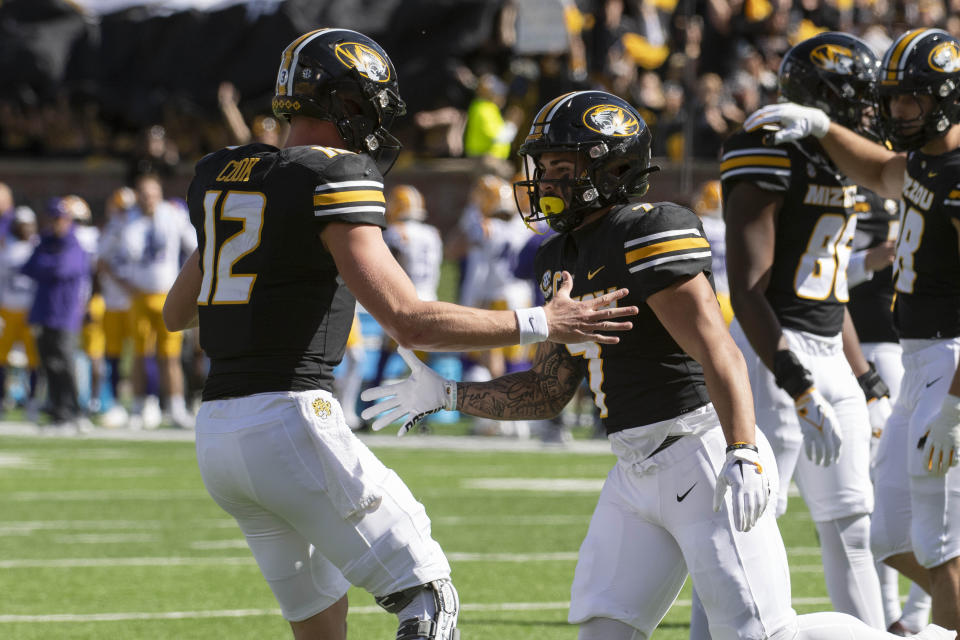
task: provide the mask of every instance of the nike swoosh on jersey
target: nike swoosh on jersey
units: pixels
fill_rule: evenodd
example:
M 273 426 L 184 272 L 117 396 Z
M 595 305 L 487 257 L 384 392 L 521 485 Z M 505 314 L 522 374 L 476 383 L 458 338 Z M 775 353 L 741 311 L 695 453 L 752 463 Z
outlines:
M 682 494 L 678 494 L 676 497 L 678 503 L 683 501 L 696 485 L 696 481 L 687 491 Z
M 594 276 L 596 276 L 599 272 L 605 268 L 605 265 L 602 266 L 592 271 L 589 271 L 587 275 L 587 280 L 592 280 Z

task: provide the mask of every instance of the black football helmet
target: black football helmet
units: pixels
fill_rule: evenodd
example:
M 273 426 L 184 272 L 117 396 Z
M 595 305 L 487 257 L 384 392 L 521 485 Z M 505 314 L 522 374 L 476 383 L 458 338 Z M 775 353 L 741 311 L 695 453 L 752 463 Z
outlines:
M 876 85 L 880 61 L 871 48 L 860 39 L 842 32 L 824 32 L 794 45 L 784 56 L 779 69 L 779 86 L 781 96 L 795 103 L 821 109 L 834 121 L 874 140 L 880 139 L 880 130 L 876 123 L 877 113 Z
M 564 94 L 547 103 L 538 113 L 519 153 L 525 160 L 526 179 L 514 183 L 517 204 L 527 226 L 543 220 L 554 230 L 562 233 L 572 230 L 591 212 L 644 195 L 649 187 L 648 174 L 660 168 L 651 165 L 651 133 L 645 121 L 631 105 L 617 96 L 601 91 L 582 91 Z M 578 153 L 573 176 L 567 179 L 550 180 L 565 197 L 545 196 L 542 191 L 544 168 L 540 161 L 542 154 L 549 152 L 572 152 Z
M 918 150 L 931 140 L 944 134 L 951 125 L 960 123 L 960 41 L 941 29 L 916 29 L 902 35 L 892 44 L 883 57 L 878 88 L 880 99 L 880 115 L 885 134 L 895 150 Z M 893 95 L 931 95 L 934 106 L 918 118 L 907 120 L 893 118 L 890 109 L 890 101 Z
M 283 52 L 272 107 L 275 115 L 289 120 L 291 116 L 302 115 L 333 122 L 351 151 L 366 153 L 374 158 L 382 173 L 387 173 L 401 149 L 399 141 L 388 131 L 395 117 L 405 113 L 405 104 L 399 95 L 396 71 L 386 52 L 372 39 L 355 31 L 336 28 L 325 28 L 306 33 L 289 44 Z

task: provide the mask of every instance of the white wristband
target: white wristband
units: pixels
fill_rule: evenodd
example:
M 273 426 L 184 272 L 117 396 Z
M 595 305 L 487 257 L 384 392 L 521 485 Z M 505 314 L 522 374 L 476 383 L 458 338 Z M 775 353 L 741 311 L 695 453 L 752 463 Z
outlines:
M 945 416 L 949 416 L 951 420 L 955 420 L 960 424 L 960 398 L 948 392 L 942 403 L 940 415 Z
M 456 411 L 457 403 L 457 382 L 452 380 L 446 380 L 444 383 L 445 404 L 443 408 L 448 411 Z
M 515 312 L 520 333 L 520 344 L 529 344 L 546 340 L 549 336 L 549 329 L 544 308 L 541 306 L 529 308 L 516 309 Z

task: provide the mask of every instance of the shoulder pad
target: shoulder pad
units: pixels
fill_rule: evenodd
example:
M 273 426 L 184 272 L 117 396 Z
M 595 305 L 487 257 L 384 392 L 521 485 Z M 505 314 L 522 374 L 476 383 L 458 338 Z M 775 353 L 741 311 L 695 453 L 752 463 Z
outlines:
M 727 139 L 723 146 L 721 162 L 721 180 L 725 183 L 738 180 L 747 180 L 779 191 L 786 190 L 789 183 L 791 168 L 791 160 L 786 145 L 772 146 L 763 145 L 763 131 L 749 132 L 740 130 Z

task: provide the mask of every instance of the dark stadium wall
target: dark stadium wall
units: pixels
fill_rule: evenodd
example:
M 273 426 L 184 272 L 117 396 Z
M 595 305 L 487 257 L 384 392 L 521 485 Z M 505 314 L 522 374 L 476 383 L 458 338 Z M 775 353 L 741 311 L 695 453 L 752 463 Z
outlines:
M 34 160 L 0 159 L 0 181 L 7 183 L 13 191 L 17 204 L 26 204 L 39 209 L 49 197 L 73 193 L 81 195 L 89 201 L 96 218 L 102 216 L 105 200 L 113 190 L 124 184 L 128 165 L 120 161 Z M 406 167 L 399 167 L 389 173 L 386 180 L 387 188 L 395 184 L 405 183 L 414 185 L 423 193 L 429 216 L 428 221 L 445 233 L 456 224 L 465 205 L 473 181 L 481 174 L 489 171 L 489 167 L 474 159 L 441 159 L 418 161 Z M 682 186 L 686 183 L 696 185 L 715 178 L 719 175 L 719 164 L 706 162 L 686 167 L 658 161 L 663 170 L 652 175 L 650 191 L 644 199 L 649 202 L 672 201 L 689 206 L 695 194 Z M 173 176 L 164 180 L 165 196 L 170 197 L 184 197 L 193 174 L 193 165 L 181 164 Z

